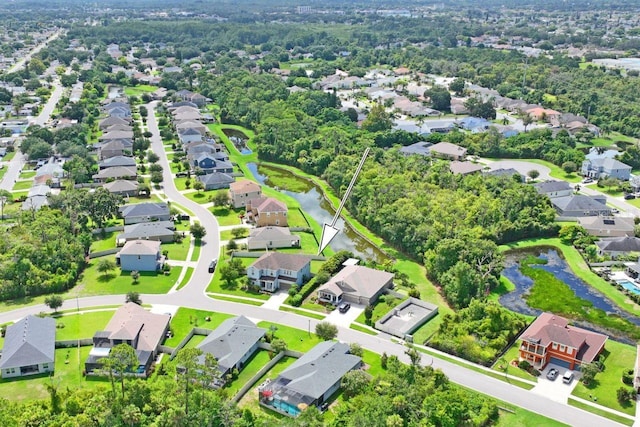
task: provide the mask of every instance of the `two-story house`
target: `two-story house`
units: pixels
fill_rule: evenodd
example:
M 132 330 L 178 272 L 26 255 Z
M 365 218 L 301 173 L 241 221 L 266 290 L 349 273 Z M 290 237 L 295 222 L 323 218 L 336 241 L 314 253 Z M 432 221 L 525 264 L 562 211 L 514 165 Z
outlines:
M 274 292 L 279 289 L 281 285 L 286 284 L 290 285 L 293 284 L 300 286 L 311 277 L 310 265 L 311 257 L 304 255 L 275 252 L 269 252 L 264 254 L 254 262 L 247 269 L 247 275 L 252 283 L 263 291 Z
M 277 226 L 284 227 L 288 227 L 288 219 L 287 221 L 288 210 L 287 205 L 273 198 L 257 198 L 248 201 L 246 207 L 248 220 L 255 222 L 256 227 Z
M 122 271 L 158 271 L 164 266 L 165 258 L 161 253 L 160 248 L 161 242 L 150 240 L 131 240 L 126 242 L 122 248 L 116 256 L 116 261 Z
M 229 174 L 233 173 L 233 166 L 230 162 L 220 159 L 220 157 L 213 154 L 205 153 L 201 153 L 190 157 L 194 169 L 198 168 L 206 174 L 216 172 Z
M 252 181 L 246 180 L 241 180 L 230 184 L 229 193 L 232 206 L 236 208 L 246 207 L 247 203 L 254 199 L 261 198 L 262 194 L 260 185 Z
M 119 208 L 120 215 L 124 220 L 124 224 L 126 225 L 145 222 L 164 221 L 169 221 L 171 217 L 170 210 L 168 204 L 163 202 L 156 203 L 150 202 L 148 203 L 142 203 L 129 205 L 125 205 Z
M 630 178 L 632 167 L 612 158 L 597 158 L 593 159 L 587 159 L 583 161 L 581 170 L 582 176 L 598 179 L 611 177 L 625 181 L 628 181 Z
M 603 350 L 608 337 L 605 335 L 569 325 L 567 319 L 553 314 L 544 312 L 520 335 L 519 359 L 528 361 L 535 369 L 543 370 L 548 363 L 577 371 L 582 363 L 592 363 Z
M 550 198 L 564 197 L 573 195 L 574 189 L 570 184 L 565 181 L 546 181 L 535 184 L 534 187 L 539 194 L 544 195 Z

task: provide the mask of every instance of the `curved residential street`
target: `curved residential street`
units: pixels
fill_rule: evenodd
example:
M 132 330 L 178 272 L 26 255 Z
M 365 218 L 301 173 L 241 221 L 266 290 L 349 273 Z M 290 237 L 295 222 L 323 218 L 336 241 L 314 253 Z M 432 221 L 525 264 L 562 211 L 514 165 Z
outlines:
M 147 125 L 152 134 L 152 150 L 159 154 L 164 176 L 163 191 L 168 198 L 193 212 L 207 231 L 196 268 L 188 284 L 177 292 L 157 295 L 140 295 L 144 304 L 152 304 L 181 306 L 236 315 L 243 315 L 255 320 L 263 320 L 313 332 L 318 320 L 287 312 L 262 307 L 212 299 L 204 294 L 212 276 L 208 271 L 208 263 L 219 256 L 219 227 L 216 219 L 207 209 L 183 196 L 175 186 L 168 161 L 159 133 L 155 112 L 157 101 L 147 104 L 148 112 Z M 591 426 L 596 425 L 604 427 L 620 425 L 613 421 L 533 393 L 529 391 L 445 360 L 423 354 L 422 363 L 441 370 L 454 382 L 509 403 L 568 424 L 578 426 Z M 394 342 L 383 336 L 374 336 L 343 327 L 339 327 L 339 339 L 346 342 L 357 342 L 365 348 L 379 354 L 385 352 L 389 355 L 395 355 L 405 362 L 410 361 L 404 353 L 406 349 L 402 343 Z M 64 302 L 61 310 L 69 310 L 99 306 L 123 304 L 125 295 L 108 295 L 71 299 Z M 49 309 L 41 304 L 0 313 L 0 323 L 12 322 L 29 314 L 36 314 Z

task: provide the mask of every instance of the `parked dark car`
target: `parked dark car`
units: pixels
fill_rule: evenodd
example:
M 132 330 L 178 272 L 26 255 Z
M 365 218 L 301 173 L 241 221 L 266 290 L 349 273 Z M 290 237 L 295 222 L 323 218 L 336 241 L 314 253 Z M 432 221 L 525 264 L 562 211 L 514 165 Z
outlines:
M 559 372 L 557 369 L 553 368 L 551 368 L 548 372 L 546 376 L 548 380 L 554 381 L 557 377 L 559 373 Z
M 637 197 L 633 194 L 627 193 L 629 194 L 625 194 L 624 197 L 625 200 L 631 200 L 636 198 Z
M 351 307 L 349 303 L 341 303 L 338 307 L 339 312 L 344 313 L 346 313 L 350 308 Z
M 208 272 L 210 273 L 214 273 L 215 269 L 217 265 L 217 260 L 212 260 L 210 264 L 209 263 Z
M 187 172 L 177 172 L 176 175 L 176 177 L 188 177 L 189 173 Z
M 184 221 L 188 221 L 190 220 L 190 216 L 186 214 L 179 214 L 178 217 L 179 220 Z

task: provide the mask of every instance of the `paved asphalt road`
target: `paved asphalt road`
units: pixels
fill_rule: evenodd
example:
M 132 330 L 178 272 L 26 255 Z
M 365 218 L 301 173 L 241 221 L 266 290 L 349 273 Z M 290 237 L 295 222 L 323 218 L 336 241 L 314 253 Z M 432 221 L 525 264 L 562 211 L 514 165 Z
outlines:
M 2 189 L 10 191 L 18 178 L 26 160 L 22 153 L 19 150 L 10 162 L 5 163 L 5 167 L 8 167 L 7 171 L 0 182 L 0 189 Z M 54 89 L 51 95 L 37 117 L 32 120 L 30 124 L 35 125 L 45 126 L 54 110 L 64 91 L 58 79 L 55 79 L 53 83 Z
M 23 67 L 26 61 L 30 60 L 32 56 L 39 52 L 41 50 L 50 42 L 59 37 L 61 30 L 54 34 L 45 41 L 40 44 L 33 49 L 26 55 L 11 66 L 7 72 L 9 74 L 14 72 L 18 70 Z

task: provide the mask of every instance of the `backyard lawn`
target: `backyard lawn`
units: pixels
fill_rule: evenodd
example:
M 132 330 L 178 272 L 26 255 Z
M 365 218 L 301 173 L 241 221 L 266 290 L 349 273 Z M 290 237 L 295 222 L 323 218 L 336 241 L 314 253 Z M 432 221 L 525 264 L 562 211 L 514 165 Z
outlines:
M 135 85 L 137 86 L 130 87 L 126 87 L 124 90 L 126 96 L 128 97 L 135 96 L 139 96 L 145 94 L 151 93 L 157 90 L 157 87 L 149 85 Z
M 103 330 L 115 312 L 115 308 L 114 310 L 94 311 L 64 314 L 66 315 L 55 317 L 56 323 L 56 340 L 72 340 L 77 339 L 92 338 L 95 332 Z
M 110 387 L 108 380 L 90 377 L 83 377 L 82 374 L 84 363 L 91 349 L 91 346 L 80 347 L 80 356 L 78 359 L 78 348 L 61 348 L 55 350 L 55 372 L 52 380 L 47 374 L 42 374 L 28 377 L 12 379 L 0 379 L 0 386 L 4 398 L 16 401 L 43 399 L 49 398 L 49 394 L 45 386 L 52 382 L 55 384 L 60 383 L 64 389 L 87 388 L 94 388 L 102 385 L 106 389 Z
M 93 241 L 90 248 L 90 252 L 98 252 L 110 249 L 116 248 L 116 236 L 123 232 L 117 231 L 112 232 L 108 232 L 103 235 L 99 234 L 93 235 Z
M 226 390 L 233 396 L 262 368 L 271 360 L 268 351 L 259 349 L 251 357 L 246 363 L 236 379 L 227 385 Z
M 205 335 L 194 335 L 186 344 L 183 348 L 194 348 L 203 341 L 206 337 Z
M 207 288 L 207 292 L 227 294 L 249 297 L 263 300 L 267 300 L 270 296 L 266 294 L 243 290 L 243 278 L 236 279 L 234 283 L 230 284 L 225 283 L 221 278 L 220 270 L 224 265 L 228 264 L 230 257 L 223 252 L 219 261 L 211 282 Z M 242 261 L 243 266 L 247 267 L 258 258 L 238 258 Z
M 122 272 L 118 269 L 111 272 L 107 275 L 101 274 L 95 269 L 100 259 L 109 259 L 115 262 L 115 256 L 111 255 L 110 256 L 93 259 L 83 273 L 73 293 L 78 292 L 80 296 L 120 294 L 125 294 L 130 291 L 134 291 L 143 294 L 162 294 L 167 292 L 175 283 L 180 273 L 180 267 L 173 267 L 168 276 L 162 273 L 150 272 L 140 272 L 140 277 L 138 283 L 134 284 L 129 272 Z
M 186 336 L 192 328 L 199 327 L 212 330 L 219 326 L 223 321 L 233 316 L 227 314 L 217 313 L 182 307 L 181 306 L 171 320 L 170 326 L 173 336 L 165 341 L 164 345 L 171 347 L 177 346 Z M 206 317 L 210 317 L 210 321 L 205 321 Z
M 162 244 L 160 248 L 161 252 L 168 251 L 168 260 L 176 260 L 183 261 L 187 260 L 187 257 L 190 246 L 190 238 L 184 238 L 181 243 L 175 242 Z
M 623 371 L 633 368 L 636 356 L 636 347 L 620 343 L 609 339 L 606 344 L 603 354 L 606 358 L 604 364 L 604 370 L 596 375 L 595 379 L 590 386 L 586 386 L 580 382 L 573 391 L 573 395 L 589 400 L 597 400 L 598 404 L 635 416 L 635 401 L 625 406 L 620 405 L 617 399 L 617 390 L 622 386 L 632 388 L 622 383 L 622 377 Z
M 289 349 L 302 352 L 306 352 L 322 341 L 321 339 L 316 336 L 313 329 L 311 332 L 265 321 L 262 321 L 256 326 L 269 330 L 272 325 L 276 328 L 274 336 L 283 339 L 288 345 Z

